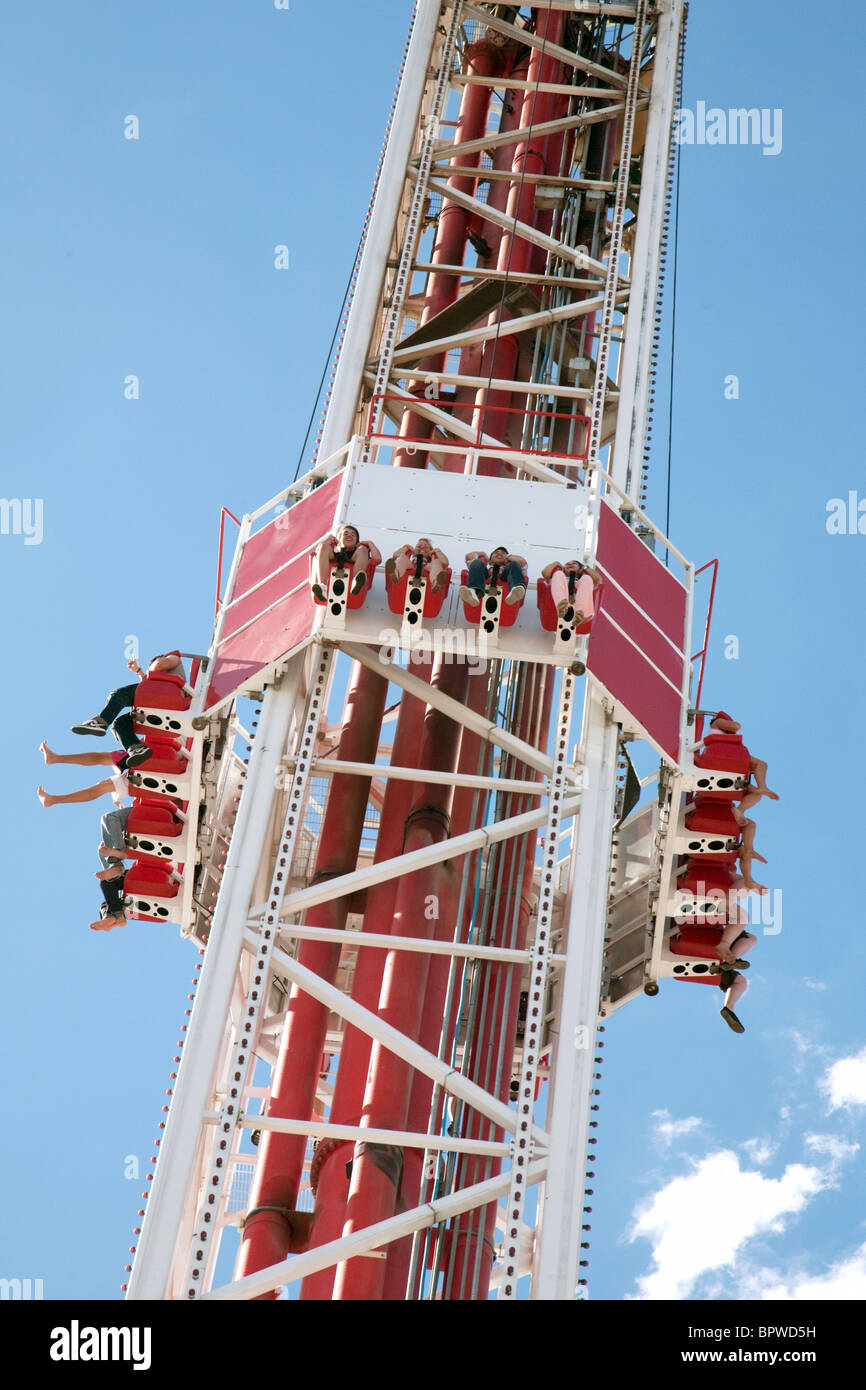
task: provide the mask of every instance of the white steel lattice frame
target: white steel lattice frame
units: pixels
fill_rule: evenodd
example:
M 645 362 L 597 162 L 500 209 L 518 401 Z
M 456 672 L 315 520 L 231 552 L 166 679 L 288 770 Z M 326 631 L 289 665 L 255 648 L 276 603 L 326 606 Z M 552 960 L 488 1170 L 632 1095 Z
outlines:
M 234 875 L 235 894 L 221 893 L 163 1148 L 128 1296 L 246 1299 L 505 1197 L 505 1264 L 497 1275 L 503 1298 L 515 1298 L 519 1276 L 532 1271 L 532 1297 L 558 1299 L 575 1297 L 594 1034 L 597 1021 L 616 764 L 616 729 L 607 700 L 590 687 L 584 707 L 583 770 L 567 760 L 575 678 L 563 669 L 552 757 L 440 695 L 399 666 L 383 666 L 368 649 L 343 641 L 309 649 L 317 673 L 308 697 L 301 692 L 302 653 L 279 689 L 268 687 L 225 872 Z M 542 826 L 545 834 L 535 937 L 524 951 L 363 933 L 365 946 L 522 963 L 530 974 L 530 995 L 518 1112 L 299 964 L 288 951 L 300 939 L 356 941 L 359 936 L 287 921 L 314 904 Z M 400 775 L 400 769 L 358 764 L 327 767 L 311 753 L 333 646 L 417 695 L 540 773 L 541 782 L 454 777 L 461 785 L 531 792 L 538 808 L 408 857 L 354 870 L 320 888 L 290 890 L 287 870 L 305 788 L 313 773 Z M 225 1225 L 226 1182 L 242 1131 L 267 1127 L 318 1138 L 368 1139 L 436 1152 L 464 1152 L 511 1160 L 504 1173 L 251 1275 L 213 1289 L 216 1244 L 206 1216 L 216 1211 Z M 631 284 L 620 268 L 634 114 L 649 102 L 648 150 L 661 151 L 671 115 L 664 80 L 655 80 L 651 99 L 639 83 L 642 43 L 634 37 L 628 78 L 562 49 L 562 61 L 605 86 L 570 88 L 576 96 L 613 96 L 612 107 L 550 124 L 569 130 L 622 114 L 624 133 L 605 263 L 554 237 L 528 236 L 571 270 L 568 276 L 520 276 L 527 283 L 544 282 L 599 291 L 592 298 L 510 321 L 491 332 L 519 331 L 601 309 L 593 386 L 531 381 L 491 381 L 451 371 L 430 374 L 436 382 L 592 400 L 586 473 L 596 498 L 587 521 L 587 557 L 593 559 L 599 499 L 606 492 L 636 500 L 635 451 L 642 443 L 647 404 L 634 379 L 621 377 L 624 360 L 636 376 L 645 370 L 646 334 L 635 352 L 628 309 Z M 259 1039 L 272 972 L 305 991 L 504 1130 L 505 1141 L 461 1140 L 430 1132 L 373 1131 L 306 1117 L 275 1121 L 246 1111 L 257 1089 L 247 1071 Z M 445 441 L 430 442 L 430 453 L 470 442 L 457 421 L 400 387 L 411 361 L 489 337 L 491 329 L 466 330 L 402 352 L 399 347 L 411 275 L 435 267 L 416 259 L 423 209 L 430 191 L 489 216 L 490 208 L 432 178 L 455 149 L 436 145 L 449 89 L 473 80 L 453 70 L 460 27 L 467 17 L 537 47 L 540 41 L 472 4 L 453 4 L 443 41 L 436 37 L 437 0 L 421 0 L 416 18 L 437 54 L 418 153 L 403 169 L 408 202 L 393 282 L 385 287 L 388 307 L 374 312 L 369 290 L 347 328 L 346 344 L 383 328 L 375 372 L 353 347 L 358 374 L 336 390 L 315 475 L 326 476 L 354 457 L 374 458 L 388 394 L 399 394 L 437 424 Z M 270 890 L 265 904 L 252 898 L 278 775 L 288 772 L 293 780 L 277 858 L 269 861 Z M 559 950 L 551 951 L 552 911 L 566 821 L 572 821 L 565 937 Z M 552 2 L 547 8 L 634 22 L 636 35 L 646 39 L 648 6 Z M 654 6 L 651 21 L 664 27 L 666 72 L 679 41 L 682 0 Z M 600 452 L 611 439 L 605 405 L 628 398 L 630 429 L 604 468 Z M 521 1249 L 526 1189 L 541 1183 L 538 1233 L 530 1265 Z M 567 482 L 539 453 L 510 450 L 523 473 L 558 486 Z M 539 1064 L 549 978 L 554 986 L 553 1052 L 548 1069 Z M 656 154 L 640 194 L 656 207 L 667 162 Z M 643 305 L 655 294 L 653 227 L 641 261 Z M 530 1098 L 545 1071 L 551 1077 L 546 1126 L 535 1122 Z M 620 308 L 628 326 L 616 381 L 607 376 Z M 365 418 L 364 391 L 375 402 L 369 433 L 353 441 L 347 421 Z M 503 442 L 487 435 L 475 440 L 477 453 L 508 453 Z M 231 1024 L 231 994 L 248 977 L 241 1014 Z M 436 267 L 476 283 L 486 275 L 476 267 Z M 563 180 L 604 194 L 612 190 L 611 180 Z M 458 147 L 468 149 L 521 139 L 519 132 Z M 213 1104 L 212 1076 L 225 1077 L 225 1095 Z M 223 934 L 227 939 L 215 969 L 207 970 Z M 242 537 L 265 508 L 243 520 Z M 579 1029 L 590 1045 L 573 1047 Z M 504 219 L 511 233 L 530 230 Z M 293 710 L 297 734 L 288 737 Z M 186 1116 L 174 1120 L 185 1098 Z

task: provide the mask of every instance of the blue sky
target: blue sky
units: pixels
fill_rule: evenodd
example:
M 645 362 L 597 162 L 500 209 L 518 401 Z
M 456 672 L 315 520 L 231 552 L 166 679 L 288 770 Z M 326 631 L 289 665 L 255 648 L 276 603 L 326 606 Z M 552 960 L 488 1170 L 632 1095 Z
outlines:
M 117 1298 L 143 1183 L 126 1177 L 132 1155 L 146 1173 L 197 956 L 173 929 L 139 923 L 107 936 L 92 934 L 97 807 L 40 808 L 34 789 L 68 790 L 89 781 L 88 769 L 42 769 L 38 742 L 71 752 L 69 725 L 96 712 L 104 691 L 124 678 L 124 642 L 135 636 L 143 656 L 175 646 L 204 651 L 210 638 L 219 506 L 252 511 L 293 476 L 368 202 L 411 6 L 331 4 L 326 27 L 312 4 L 160 4 L 134 10 L 96 1 L 85 7 L 8 5 L 1 103 L 5 140 L 0 231 L 6 350 L 0 392 L 4 498 L 43 500 L 42 543 L 1 534 L 5 794 L 2 815 L 6 949 L 1 1072 L 10 1137 L 1 1156 L 3 1277 L 43 1278 L 45 1297 Z M 759 940 L 741 1013 L 749 1031 L 735 1038 L 718 1019 L 719 993 L 672 984 L 624 1009 L 606 1027 L 590 1274 L 593 1298 L 864 1295 L 866 1264 L 861 1150 L 866 1099 L 866 1043 L 860 974 L 864 959 L 854 871 L 863 853 L 851 789 L 863 695 L 862 536 L 827 534 L 827 501 L 866 487 L 861 451 L 863 281 L 859 243 L 859 55 L 866 19 L 839 0 L 825 6 L 824 45 L 814 41 L 814 10 L 770 0 L 759 16 L 742 0 L 720 7 L 693 0 L 689 26 L 684 105 L 782 108 L 783 145 L 775 158 L 752 146 L 683 146 L 680 194 L 671 536 L 690 558 L 722 560 L 704 702 L 734 712 L 783 800 L 757 808 L 758 845 L 783 904 L 782 932 Z M 660 385 L 649 511 L 664 523 L 667 382 Z M 289 270 L 274 269 L 275 245 L 289 246 Z M 128 115 L 139 117 L 140 139 L 123 138 Z M 123 396 L 129 374 L 139 377 L 139 399 Z M 725 399 L 727 376 L 739 377 L 739 398 Z M 723 1235 L 711 1211 L 724 1196 Z

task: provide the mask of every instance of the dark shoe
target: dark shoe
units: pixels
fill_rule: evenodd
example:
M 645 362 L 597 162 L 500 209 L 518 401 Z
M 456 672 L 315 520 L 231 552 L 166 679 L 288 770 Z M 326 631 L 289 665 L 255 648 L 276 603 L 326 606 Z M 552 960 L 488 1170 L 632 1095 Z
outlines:
M 105 720 L 98 716 L 93 718 L 78 725 L 71 727 L 74 734 L 104 736 L 107 731 L 108 726 Z
M 132 769 L 141 765 L 153 756 L 153 749 L 142 742 L 127 749 L 126 760 L 127 769 Z
M 350 594 L 355 595 L 359 594 L 367 583 L 367 576 L 364 570 L 355 575 Z
M 747 960 L 738 958 L 731 962 L 731 970 L 737 970 L 741 971 L 749 968 L 751 963 Z
M 741 1034 L 745 1032 L 745 1028 L 733 1011 L 727 1007 L 723 1007 L 720 1011 L 721 1016 L 732 1030 L 736 1033 Z
M 327 595 L 321 583 L 316 582 L 311 585 L 311 590 L 314 597 L 319 603 L 327 603 Z

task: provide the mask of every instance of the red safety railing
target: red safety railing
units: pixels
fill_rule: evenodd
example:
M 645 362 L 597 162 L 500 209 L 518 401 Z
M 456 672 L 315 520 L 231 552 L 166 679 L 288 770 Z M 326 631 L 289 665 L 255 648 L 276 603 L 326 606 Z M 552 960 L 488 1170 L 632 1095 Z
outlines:
M 702 649 L 691 657 L 692 662 L 700 658 L 701 663 L 695 699 L 695 708 L 700 710 L 702 689 L 712 613 L 717 579 L 719 562 L 717 558 L 706 563 L 695 571 L 694 580 L 704 571 L 712 567 L 713 573 L 704 634 L 704 643 Z M 695 728 L 697 742 L 702 737 L 703 717 L 698 715 Z
M 504 457 L 509 453 L 525 453 L 551 459 L 564 459 L 570 463 L 586 461 L 589 447 L 589 417 L 562 412 L 540 410 L 527 410 L 519 406 L 484 405 L 474 445 L 468 441 L 455 441 L 454 453 L 482 447 L 483 421 L 488 413 L 513 413 L 525 417 L 540 417 L 544 419 L 563 419 L 586 426 L 586 441 L 582 452 L 570 454 L 536 449 L 523 449 L 505 446 L 496 452 Z M 372 427 L 374 413 L 377 402 L 390 400 L 397 401 L 412 410 L 415 401 L 401 394 L 377 393 L 371 399 L 367 423 L 366 438 L 385 439 L 398 445 L 408 444 L 417 445 L 429 444 L 429 439 L 394 436 L 374 433 Z M 453 400 L 443 400 L 439 398 L 423 396 L 418 398 L 418 402 L 438 406 L 444 409 L 453 405 Z M 469 403 L 461 404 L 461 409 L 470 409 Z
M 215 619 L 219 612 L 221 602 L 220 597 L 222 564 L 223 558 L 225 517 L 230 517 L 239 528 L 242 522 L 228 509 L 222 506 L 221 510 L 218 555 L 218 567 L 215 604 Z

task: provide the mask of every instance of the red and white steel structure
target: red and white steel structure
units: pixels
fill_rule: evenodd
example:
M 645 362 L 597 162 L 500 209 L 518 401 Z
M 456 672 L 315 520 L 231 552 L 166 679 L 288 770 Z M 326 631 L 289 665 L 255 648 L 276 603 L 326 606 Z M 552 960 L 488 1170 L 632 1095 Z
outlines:
M 418 0 L 313 470 L 244 519 L 190 715 L 203 745 L 195 892 L 185 898 L 184 934 L 208 942 L 129 1285 L 130 1299 L 269 1299 L 290 1284 L 306 1299 L 578 1298 L 599 1019 L 665 974 L 663 927 L 680 797 L 689 777 L 693 568 L 640 507 L 685 8 L 683 0 L 608 3 L 556 0 L 528 7 Z M 381 573 L 357 609 L 313 605 L 308 555 L 347 518 L 386 555 L 424 534 L 449 555 L 455 574 L 440 615 L 415 627 L 386 608 Z M 504 543 L 527 557 L 530 589 L 514 623 L 485 633 L 468 621 L 455 593 L 464 552 Z M 602 601 L 587 638 L 541 628 L 534 587 L 545 563 L 578 554 L 603 574 Z M 623 745 L 644 741 L 658 757 L 658 804 L 615 831 Z M 634 845 L 645 847 L 638 880 L 623 868 Z

